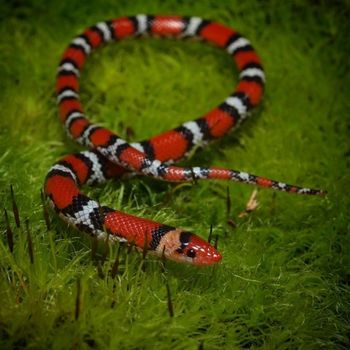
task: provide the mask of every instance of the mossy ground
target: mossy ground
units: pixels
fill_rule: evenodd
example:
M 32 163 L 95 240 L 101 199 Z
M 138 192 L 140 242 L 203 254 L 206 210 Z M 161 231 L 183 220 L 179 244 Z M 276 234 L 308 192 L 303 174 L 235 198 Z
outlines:
M 155 349 L 238 349 L 242 348 L 291 349 L 349 349 L 349 282 L 350 278 L 349 239 L 350 196 L 349 183 L 349 61 L 350 45 L 348 40 L 350 1 L 207 1 L 101 1 L 3 1 L 0 6 L 0 192 L 2 207 L 7 209 L 14 238 L 14 252 L 10 253 L 6 237 L 6 224 L 1 214 L 0 267 L 0 349 L 40 348 Z M 267 86 L 263 104 L 242 128 L 194 156 L 187 164 L 226 166 L 306 186 L 316 186 L 329 190 L 326 198 L 312 198 L 260 190 L 258 194 L 259 208 L 246 217 L 239 218 L 253 189 L 246 185 L 208 182 L 178 186 L 141 178 L 123 182 L 114 181 L 85 191 L 101 202 L 131 213 L 189 229 L 206 237 L 211 224 L 219 239 L 219 248 L 224 257 L 221 264 L 213 268 L 195 268 L 167 262 L 165 274 L 159 260 L 148 256 L 143 264 L 139 253 L 121 249 L 119 272 L 114 279 L 110 273 L 118 250 L 117 246 L 99 247 L 95 259 L 91 258 L 91 240 L 68 227 L 52 215 L 52 227 L 47 231 L 42 213 L 40 190 L 48 168 L 61 156 L 79 149 L 66 136 L 59 122 L 53 93 L 56 67 L 63 49 L 72 37 L 88 26 L 100 20 L 137 13 L 173 13 L 210 18 L 236 27 L 250 39 L 263 59 L 267 77 Z M 236 73 L 230 58 L 222 51 L 201 43 L 158 40 L 129 40 L 98 51 L 88 61 L 82 77 L 82 96 L 87 114 L 95 121 L 125 135 L 127 127 L 133 128 L 135 140 L 143 139 L 201 115 L 226 97 L 236 82 Z M 10 183 L 13 187 L 21 218 L 21 227 L 16 229 L 11 209 Z M 232 204 L 230 218 L 237 223 L 235 229 L 226 224 L 226 194 L 228 186 Z M 25 223 L 28 218 L 34 253 L 34 263 L 30 261 Z M 166 280 L 170 287 L 175 316 L 170 318 L 167 306 Z M 78 293 L 80 310 L 75 316 Z

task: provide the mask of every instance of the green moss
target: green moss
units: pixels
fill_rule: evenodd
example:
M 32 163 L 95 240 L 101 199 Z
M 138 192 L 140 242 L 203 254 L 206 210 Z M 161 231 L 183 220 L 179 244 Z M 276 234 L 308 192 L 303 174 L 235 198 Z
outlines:
M 25 348 L 198 349 L 201 345 L 206 349 L 264 348 L 269 349 L 345 349 L 349 348 L 349 278 L 350 274 L 349 241 L 349 126 L 347 86 L 350 82 L 348 58 L 350 45 L 347 39 L 350 2 L 302 1 L 214 1 L 188 2 L 175 0 L 86 2 L 57 0 L 51 1 L 2 2 L 0 6 L 0 200 L 8 212 L 14 239 L 14 253 L 9 252 L 4 217 L 0 218 L 0 349 Z M 93 197 L 118 209 L 195 231 L 205 237 L 212 223 L 224 258 L 219 266 L 206 269 L 167 263 L 166 273 L 162 273 L 160 260 L 148 256 L 143 263 L 139 253 L 121 249 L 119 273 L 113 280 L 110 273 L 119 247 L 99 245 L 96 255 L 92 260 L 90 239 L 68 228 L 52 214 L 52 228 L 47 231 L 42 213 L 40 190 L 48 168 L 62 155 L 75 151 L 80 148 L 68 140 L 59 122 L 53 94 L 56 65 L 65 46 L 73 36 L 89 25 L 104 19 L 137 13 L 174 13 L 212 18 L 237 28 L 251 40 L 263 59 L 267 77 L 265 101 L 242 128 L 192 157 L 186 164 L 230 167 L 302 185 L 325 188 L 330 194 L 324 199 L 295 196 L 264 190 L 258 192 L 259 208 L 248 216 L 239 218 L 252 191 L 249 186 L 212 182 L 178 186 L 140 178 L 121 183 L 117 181 L 85 190 Z M 81 80 L 83 101 L 87 113 L 93 120 L 125 135 L 126 126 L 133 128 L 135 140 L 144 139 L 201 115 L 225 98 L 237 81 L 235 68 L 229 57 L 222 51 L 201 43 L 143 39 L 126 41 L 105 48 L 89 58 Z M 9 185 L 13 185 L 21 219 L 21 228 L 15 228 Z M 226 187 L 230 190 L 232 205 L 230 216 L 236 223 L 235 229 L 226 224 Z M 34 264 L 30 263 L 25 221 L 27 217 L 34 248 Z M 170 287 L 175 316 L 170 319 L 167 307 L 166 280 Z M 81 284 L 79 317 L 75 317 L 78 280 Z

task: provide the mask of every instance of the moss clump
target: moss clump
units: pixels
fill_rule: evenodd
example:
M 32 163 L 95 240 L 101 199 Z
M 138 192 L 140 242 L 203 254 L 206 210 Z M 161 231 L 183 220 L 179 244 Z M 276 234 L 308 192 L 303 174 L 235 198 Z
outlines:
M 206 0 L 199 2 L 160 1 L 94 2 L 55 0 L 50 2 L 35 0 L 24 2 L 3 2 L 0 6 L 0 190 L 1 206 L 7 209 L 14 243 L 12 254 L 7 241 L 8 230 L 4 217 L 0 218 L 0 349 L 25 348 L 197 349 L 248 348 L 289 349 L 349 349 L 349 201 L 348 95 L 344 87 L 350 84 L 348 57 L 349 7 L 348 2 L 302 1 L 288 2 L 251 0 L 243 2 Z M 66 136 L 59 122 L 53 96 L 55 69 L 62 51 L 71 38 L 87 26 L 104 19 L 138 13 L 174 13 L 212 18 L 237 28 L 251 40 L 263 59 L 268 79 L 264 103 L 241 129 L 192 157 L 189 164 L 227 166 L 307 186 L 319 186 L 330 191 L 326 199 L 308 198 L 263 190 L 258 193 L 259 209 L 247 216 L 239 218 L 252 189 L 244 185 L 207 182 L 179 187 L 142 178 L 86 189 L 90 195 L 111 206 L 169 224 L 187 228 L 206 236 L 212 223 L 224 258 L 222 264 L 212 269 L 201 269 L 169 263 L 163 272 L 160 261 L 149 257 L 143 262 L 140 255 L 125 248 L 120 251 L 118 273 L 113 279 L 111 273 L 118 254 L 118 247 L 100 244 L 91 258 L 90 247 L 95 245 L 88 238 L 68 228 L 54 216 L 48 231 L 42 213 L 40 190 L 48 168 L 58 157 L 79 149 Z M 234 66 L 225 53 L 205 44 L 162 40 L 130 40 L 104 48 L 89 59 L 82 77 L 82 97 L 87 113 L 94 120 L 124 134 L 127 125 L 134 130 L 135 140 L 145 138 L 199 116 L 221 101 L 232 89 L 236 81 Z M 13 185 L 22 225 L 15 228 L 9 185 Z M 228 185 L 231 196 L 232 207 L 229 217 L 237 223 L 235 229 L 226 224 L 226 194 Z M 28 254 L 28 234 L 25 223 L 28 218 L 34 253 L 33 264 Z M 166 282 L 170 288 L 175 317 L 169 317 Z

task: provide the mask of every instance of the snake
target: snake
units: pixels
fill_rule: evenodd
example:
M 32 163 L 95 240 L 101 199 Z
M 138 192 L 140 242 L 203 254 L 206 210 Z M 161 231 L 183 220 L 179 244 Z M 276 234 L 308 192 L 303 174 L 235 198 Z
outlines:
M 240 171 L 218 167 L 178 167 L 175 163 L 189 156 L 196 147 L 203 147 L 212 141 L 218 139 L 237 127 L 249 117 L 252 109 L 260 103 L 264 92 L 265 76 L 260 57 L 249 41 L 237 31 L 223 24 L 193 16 L 139 15 L 122 17 L 98 23 L 88 28 L 72 40 L 64 52 L 57 69 L 56 95 L 60 118 L 69 136 L 88 150 L 65 156 L 51 167 L 45 179 L 44 191 L 50 205 L 57 214 L 70 225 L 98 239 L 125 242 L 154 255 L 175 261 L 200 266 L 207 266 L 220 262 L 222 257 L 217 248 L 200 236 L 186 230 L 128 214 L 101 204 L 85 195 L 80 189 L 83 185 L 99 184 L 113 178 L 119 179 L 133 174 L 146 176 L 169 182 L 192 182 L 205 179 L 235 181 L 292 193 L 312 195 L 322 195 L 325 191 L 292 185 Z M 79 77 L 87 57 L 94 51 L 110 42 L 117 42 L 126 38 L 141 38 L 143 37 L 197 39 L 207 42 L 226 51 L 236 64 L 239 76 L 238 83 L 234 90 L 224 101 L 208 112 L 196 119 L 143 141 L 130 143 L 108 129 L 91 122 L 84 112 L 79 93 Z

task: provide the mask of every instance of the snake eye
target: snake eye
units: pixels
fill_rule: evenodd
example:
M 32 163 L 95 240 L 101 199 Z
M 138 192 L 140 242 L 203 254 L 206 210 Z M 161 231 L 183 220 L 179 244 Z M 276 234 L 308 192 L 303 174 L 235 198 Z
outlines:
M 188 249 L 187 256 L 191 258 L 195 258 L 196 254 L 195 250 L 194 249 L 190 249 L 189 251 Z

